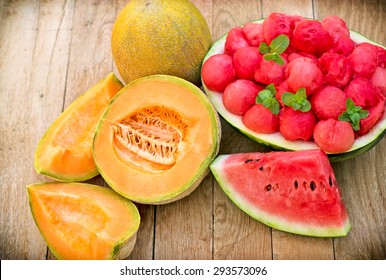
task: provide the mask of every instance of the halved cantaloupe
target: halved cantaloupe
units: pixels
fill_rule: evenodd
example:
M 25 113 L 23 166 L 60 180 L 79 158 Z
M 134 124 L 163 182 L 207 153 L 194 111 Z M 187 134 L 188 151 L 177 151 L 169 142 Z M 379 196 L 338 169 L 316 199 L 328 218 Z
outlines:
M 50 249 L 57 259 L 124 259 L 131 253 L 136 241 L 136 235 L 140 222 L 139 212 L 134 204 L 110 189 L 95 185 L 71 182 L 53 182 L 26 186 L 31 210 L 36 224 Z
M 101 80 L 85 93 L 79 97 L 67 108 L 63 112 L 48 129 L 40 141 L 36 149 L 34 163 L 36 172 L 59 180 L 70 181 L 84 181 L 99 174 L 93 160 L 92 151 L 92 141 L 95 130 L 100 117 L 113 97 L 124 85 L 111 73 Z
M 93 151 L 95 163 L 101 175 L 112 188 L 122 195 L 136 202 L 147 204 L 165 204 L 181 198 L 191 193 L 199 184 L 209 171 L 209 166 L 218 153 L 221 133 L 219 117 L 204 93 L 197 87 L 185 80 L 173 76 L 163 75 L 155 75 L 138 79 L 127 85 L 120 92 L 112 101 L 101 118 L 94 137 Z

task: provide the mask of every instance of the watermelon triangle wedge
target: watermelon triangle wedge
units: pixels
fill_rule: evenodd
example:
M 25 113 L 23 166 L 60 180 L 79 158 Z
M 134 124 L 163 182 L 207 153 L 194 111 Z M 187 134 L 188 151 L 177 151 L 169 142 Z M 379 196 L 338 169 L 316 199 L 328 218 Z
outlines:
M 265 153 L 243 153 L 218 156 L 211 166 L 211 170 L 219 184 L 228 197 L 242 210 L 253 218 L 273 228 L 292 233 L 320 237 L 331 237 L 346 236 L 351 228 L 346 209 L 342 200 L 341 193 L 332 168 L 326 154 L 320 150 L 307 150 L 305 151 L 277 151 Z

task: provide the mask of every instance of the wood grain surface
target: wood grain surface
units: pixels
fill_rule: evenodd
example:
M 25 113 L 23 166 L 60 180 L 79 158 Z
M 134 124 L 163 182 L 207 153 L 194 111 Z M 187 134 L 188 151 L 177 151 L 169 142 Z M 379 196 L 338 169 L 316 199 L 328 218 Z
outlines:
M 38 142 L 48 127 L 65 108 L 82 93 L 111 71 L 117 72 L 112 59 L 110 45 L 111 30 L 117 14 L 127 2 L 126 0 L 107 1 L 99 0 L 43 0 L 39 1 L 19 0 L 0 0 L 0 210 L 0 259 L 54 259 L 39 232 L 30 213 L 25 189 L 26 185 L 50 180 L 34 172 L 33 155 Z M 188 197 L 173 203 L 160 206 L 138 205 L 142 221 L 138 234 L 138 241 L 129 259 L 362 259 L 386 259 L 386 140 L 382 139 L 378 145 L 364 155 L 333 165 L 350 218 L 352 230 L 345 238 L 317 238 L 295 235 L 272 229 L 252 219 L 234 205 L 222 191 L 210 173 L 196 190 Z M 268 16 L 272 12 L 282 12 L 320 19 L 330 15 L 338 15 L 346 21 L 348 27 L 363 34 L 381 44 L 386 45 L 385 27 L 386 13 L 386 0 L 356 0 L 350 1 L 322 0 L 276 1 L 260 0 L 231 1 L 227 0 L 193 0 L 194 4 L 198 7 L 208 22 L 214 40 L 218 39 L 233 27 Z M 223 121 L 220 154 L 269 150 L 267 148 L 247 139 Z M 94 184 L 107 186 L 102 177 L 98 176 L 88 181 Z

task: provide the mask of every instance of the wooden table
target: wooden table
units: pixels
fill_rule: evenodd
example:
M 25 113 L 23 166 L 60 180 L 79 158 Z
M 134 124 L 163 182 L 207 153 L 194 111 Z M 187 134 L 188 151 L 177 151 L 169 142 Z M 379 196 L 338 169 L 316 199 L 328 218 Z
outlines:
M 33 167 L 33 157 L 36 146 L 44 132 L 57 116 L 78 96 L 104 76 L 114 70 L 110 47 L 111 30 L 117 13 L 125 4 L 126 0 L 107 1 L 95 0 L 8 1 L 0 0 L 0 184 L 0 259 L 53 259 L 32 218 L 27 201 L 25 188 L 27 184 L 46 181 L 45 177 L 36 174 Z M 138 235 L 138 241 L 130 259 L 372 259 L 386 259 L 386 142 L 384 138 L 374 149 L 364 155 L 333 165 L 351 221 L 352 229 L 348 236 L 343 238 L 314 238 L 290 234 L 272 229 L 250 218 L 231 203 L 221 190 L 210 173 L 197 190 L 188 197 L 172 204 L 160 206 L 139 205 L 142 221 Z M 288 1 L 248 0 L 243 1 L 217 0 L 210 1 L 194 0 L 195 4 L 203 13 L 211 29 L 213 39 L 217 39 L 233 27 L 266 16 L 275 11 L 321 19 L 329 15 L 338 15 L 344 18 L 349 28 L 364 34 L 381 44 L 386 45 L 385 27 L 386 13 L 386 2 L 382 0 L 361 1 L 313 0 Z M 223 131 L 220 154 L 253 151 L 268 151 L 265 147 L 250 141 L 222 122 Z M 98 176 L 89 182 L 106 186 L 105 182 Z

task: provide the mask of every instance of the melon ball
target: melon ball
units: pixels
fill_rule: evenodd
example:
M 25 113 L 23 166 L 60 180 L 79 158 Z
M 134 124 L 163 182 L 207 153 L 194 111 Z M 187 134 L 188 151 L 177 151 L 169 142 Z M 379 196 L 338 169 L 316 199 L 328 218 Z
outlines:
M 202 78 L 204 83 L 209 90 L 220 92 L 223 92 L 228 85 L 236 79 L 236 74 L 235 70 L 233 66 L 232 57 L 226 54 L 216 54 L 207 59 L 204 63 L 202 67 Z
M 261 104 L 254 104 L 245 114 L 242 119 L 243 124 L 248 128 L 253 131 L 259 133 L 263 133 L 267 134 L 272 133 L 279 131 L 279 119 L 278 115 L 273 114 L 270 110 L 266 108 Z
M 312 95 L 311 100 L 312 109 L 316 115 L 319 119 L 327 119 L 332 118 L 337 119 L 339 115 L 343 113 L 346 109 L 346 94 L 340 89 L 336 87 L 332 86 L 325 86 Z
M 241 48 L 250 46 L 248 41 L 241 27 L 235 27 L 228 32 L 226 39 L 224 49 L 225 47 L 224 53 L 233 56 L 237 50 Z
M 352 75 L 352 69 L 349 60 L 343 55 L 336 53 L 324 53 L 319 60 L 319 66 L 321 70 L 324 75 L 325 81 L 329 84 L 340 88 L 344 88 L 348 83 L 351 79 Z
M 259 51 L 258 48 L 254 47 L 243 47 L 245 48 L 238 49 L 235 53 L 233 57 L 233 65 L 235 69 L 237 77 L 241 79 L 246 79 L 253 80 L 254 78 L 255 69 L 258 67 L 262 60 L 262 56 Z
M 223 103 L 226 109 L 230 112 L 237 115 L 243 115 L 251 107 L 255 104 L 256 97 L 260 91 L 264 89 L 262 86 L 257 85 L 251 81 L 242 79 L 238 79 L 232 83 L 227 86 L 222 96 Z
M 304 57 L 300 57 L 293 60 L 289 63 L 285 70 L 285 75 L 287 79 L 287 83 L 289 88 L 295 93 L 299 88 L 305 88 L 308 96 L 317 90 L 323 85 L 324 81 L 323 74 L 316 64 L 312 59 Z
M 369 78 L 374 72 L 378 65 L 378 50 L 376 46 L 366 42 L 357 45 L 350 55 L 349 57 L 351 65 L 355 74 L 358 76 Z
M 350 123 L 343 121 L 336 120 L 331 118 L 332 119 L 323 120 L 319 121 L 315 126 L 313 135 L 315 143 L 320 147 L 323 151 L 333 153 L 339 153 L 344 152 L 350 149 L 354 143 L 355 137 L 354 132 Z

